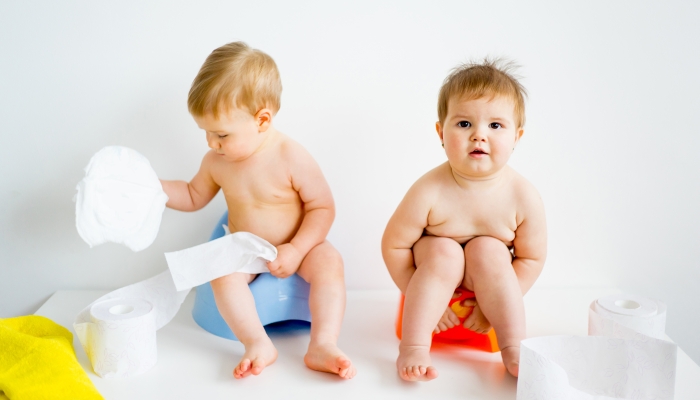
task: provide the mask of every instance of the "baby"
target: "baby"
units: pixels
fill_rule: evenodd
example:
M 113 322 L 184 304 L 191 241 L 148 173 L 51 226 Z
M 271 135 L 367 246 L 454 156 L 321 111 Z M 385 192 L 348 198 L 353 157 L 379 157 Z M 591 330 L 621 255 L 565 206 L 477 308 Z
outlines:
M 194 211 L 203 208 L 222 188 L 229 211 L 228 226 L 231 232 L 247 231 L 265 239 L 277 248 L 278 257 L 267 264 L 273 276 L 284 278 L 296 273 L 310 284 L 311 340 L 303 362 L 311 369 L 334 373 L 345 379 L 351 379 L 357 372 L 350 360 L 336 345 L 346 304 L 343 263 L 340 253 L 325 239 L 335 217 L 334 201 L 329 187 L 319 167 L 312 157 L 301 145 L 273 127 L 273 119 L 279 109 L 282 86 L 276 64 L 270 56 L 241 42 L 233 42 L 214 50 L 207 58 L 193 82 L 188 97 L 188 109 L 198 126 L 205 131 L 209 150 L 204 157 L 199 171 L 189 183 L 182 181 L 160 181 L 169 198 L 167 206 L 180 211 Z M 233 372 L 235 379 L 257 374 L 277 359 L 277 351 L 258 318 L 253 297 L 248 285 L 256 276 L 250 274 L 234 273 L 211 281 L 217 306 L 222 316 L 235 335 L 245 347 L 245 353 Z
M 472 63 L 456 68 L 445 80 L 439 94 L 437 132 L 448 160 L 421 177 L 409 190 L 388 223 L 382 241 L 382 253 L 390 275 L 405 297 L 401 340 L 397 362 L 398 373 L 405 380 L 431 380 L 438 376 L 429 354 L 433 332 L 445 331 L 461 322 L 447 305 L 456 288 L 462 287 L 474 292 L 476 296 L 473 311 L 463 324 L 465 328 L 484 334 L 494 327 L 505 367 L 514 376 L 518 375 L 520 341 L 525 338 L 525 320 L 523 297 L 540 274 L 546 257 L 546 225 L 543 204 L 537 191 L 529 182 L 506 164 L 523 133 L 525 90 L 509 72 L 510 66 L 487 60 L 480 64 Z

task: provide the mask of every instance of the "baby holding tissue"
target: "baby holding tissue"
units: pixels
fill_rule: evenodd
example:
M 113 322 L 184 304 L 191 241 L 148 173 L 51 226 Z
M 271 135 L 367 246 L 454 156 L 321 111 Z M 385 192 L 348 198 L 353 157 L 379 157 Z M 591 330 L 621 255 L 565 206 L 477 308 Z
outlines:
M 167 207 L 183 211 L 201 210 L 222 188 L 228 207 L 228 226 L 231 232 L 246 231 L 265 239 L 277 248 L 277 258 L 268 264 L 271 275 L 284 278 L 296 273 L 310 284 L 311 339 L 304 361 L 309 368 L 319 371 L 334 373 L 345 379 L 351 379 L 357 372 L 350 360 L 336 345 L 346 304 L 343 263 L 340 253 L 325 239 L 335 217 L 334 201 L 329 187 L 319 167 L 312 157 L 301 145 L 279 131 L 273 126 L 273 119 L 279 109 L 282 86 L 277 66 L 270 56 L 241 42 L 233 42 L 217 48 L 207 58 L 193 82 L 188 97 L 188 108 L 196 123 L 205 133 L 210 149 L 203 158 L 200 169 L 191 181 L 161 181 L 168 198 Z M 245 347 L 245 353 L 233 372 L 235 379 L 257 374 L 277 359 L 277 351 L 258 318 L 253 297 L 248 285 L 257 276 L 243 273 L 233 273 L 211 282 L 218 309 L 235 335 Z
M 390 275 L 405 297 L 401 340 L 397 362 L 398 374 L 405 380 L 431 380 L 438 376 L 429 354 L 433 332 L 445 331 L 461 322 L 447 305 L 456 288 L 463 287 L 477 295 L 472 312 L 462 326 L 476 332 L 485 333 L 494 327 L 505 367 L 514 376 L 518 376 L 520 341 L 526 337 L 523 297 L 540 274 L 546 258 L 546 225 L 543 203 L 536 189 L 524 178 L 506 164 L 523 133 L 525 89 L 510 73 L 511 65 L 486 59 L 483 63 L 466 64 L 455 69 L 445 80 L 439 94 L 437 132 L 448 161 L 425 174 L 413 184 L 389 221 L 382 240 L 382 253 Z

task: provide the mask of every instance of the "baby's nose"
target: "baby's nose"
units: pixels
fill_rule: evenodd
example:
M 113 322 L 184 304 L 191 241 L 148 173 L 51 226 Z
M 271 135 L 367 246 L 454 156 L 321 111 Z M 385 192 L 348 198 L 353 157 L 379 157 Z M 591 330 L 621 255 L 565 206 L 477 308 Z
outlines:
M 472 141 L 485 141 L 486 139 L 486 135 L 482 134 L 482 133 L 477 131 L 477 132 L 474 133 L 471 138 Z
M 213 138 L 208 140 L 208 145 L 210 148 L 215 150 L 219 148 L 220 146 L 219 142 L 215 139 L 214 140 Z

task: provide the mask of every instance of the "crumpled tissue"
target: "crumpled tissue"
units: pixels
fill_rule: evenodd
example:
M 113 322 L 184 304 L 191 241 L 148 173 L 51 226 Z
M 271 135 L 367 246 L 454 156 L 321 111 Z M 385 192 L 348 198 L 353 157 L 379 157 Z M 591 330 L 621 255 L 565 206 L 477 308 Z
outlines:
M 76 227 L 82 239 L 91 247 L 107 242 L 123 243 L 135 252 L 145 249 L 154 241 L 160 226 L 162 214 L 168 199 L 157 176 L 144 156 L 132 149 L 120 146 L 108 146 L 93 155 L 85 170 L 85 177 L 77 184 L 76 207 Z

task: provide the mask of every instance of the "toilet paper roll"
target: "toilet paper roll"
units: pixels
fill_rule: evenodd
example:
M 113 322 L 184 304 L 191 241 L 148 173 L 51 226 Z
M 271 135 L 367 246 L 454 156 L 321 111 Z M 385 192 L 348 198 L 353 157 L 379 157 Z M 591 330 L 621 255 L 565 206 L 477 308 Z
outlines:
M 639 296 L 629 295 L 612 295 L 598 299 L 591 304 L 589 310 L 589 335 L 596 336 L 608 336 L 629 339 L 645 340 L 645 336 L 663 340 L 665 336 L 666 306 L 664 303 Z
M 155 332 L 169 322 L 176 314 L 192 287 L 235 272 L 247 271 L 268 272 L 265 261 L 273 261 L 277 255 L 277 249 L 265 240 L 247 232 L 237 232 L 199 246 L 172 253 L 168 261 L 170 269 L 146 280 L 118 289 L 103 296 L 83 309 L 75 319 L 74 328 L 78 337 L 90 360 L 96 374 L 106 378 L 131 376 L 144 372 L 155 364 Z M 129 338 L 142 337 L 143 343 L 137 344 Z M 149 339 L 145 339 L 145 330 L 149 330 Z M 175 275 L 178 283 L 177 288 L 174 279 Z M 131 346 L 127 352 L 124 346 Z
M 88 316 L 89 320 L 75 325 L 76 333 L 84 348 L 96 374 L 105 378 L 127 377 L 139 374 L 146 371 L 156 364 L 157 357 L 155 312 L 153 305 L 145 299 L 133 298 L 118 298 L 99 301 L 89 307 Z
M 575 399 L 579 400 L 608 399 L 674 399 L 677 345 L 664 340 L 666 305 L 661 302 L 633 295 L 614 295 L 601 298 L 593 302 L 589 308 L 589 336 L 551 336 L 526 339 L 521 342 L 520 368 L 517 391 L 517 399 Z

